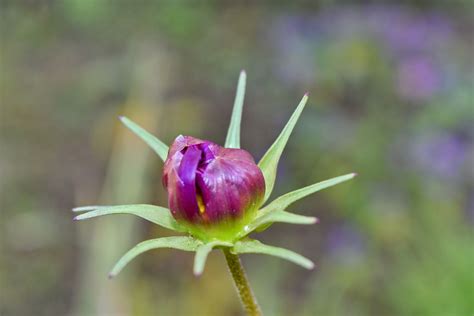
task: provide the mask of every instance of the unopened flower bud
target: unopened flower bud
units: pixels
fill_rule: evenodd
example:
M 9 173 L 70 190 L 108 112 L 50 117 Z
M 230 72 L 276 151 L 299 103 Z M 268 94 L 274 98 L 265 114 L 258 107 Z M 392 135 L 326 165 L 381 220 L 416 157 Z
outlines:
M 231 227 L 233 222 L 240 223 L 243 218 L 254 215 L 257 209 L 262 203 L 265 191 L 265 181 L 262 173 L 252 157 L 246 150 L 225 148 L 209 141 L 202 140 L 188 136 L 178 136 L 170 148 L 163 172 L 163 183 L 168 193 L 169 207 L 174 217 L 180 222 L 192 225 L 210 226 L 224 223 Z

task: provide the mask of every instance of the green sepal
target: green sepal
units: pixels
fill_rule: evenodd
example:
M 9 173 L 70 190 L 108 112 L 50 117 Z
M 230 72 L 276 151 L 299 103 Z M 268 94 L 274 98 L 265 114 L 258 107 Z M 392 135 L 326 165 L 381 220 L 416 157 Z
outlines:
M 225 143 L 225 148 L 240 148 L 240 131 L 242 112 L 244 100 L 246 83 L 246 73 L 242 70 L 239 77 L 233 109 L 231 119 L 226 138 Z
M 255 230 L 255 232 L 258 232 L 259 233 L 264 231 L 270 227 L 273 223 L 266 223 L 266 224 L 258 226 Z
M 259 216 L 261 217 L 273 212 L 281 210 L 285 210 L 289 205 L 309 195 L 340 183 L 352 179 L 357 175 L 354 173 L 349 174 L 333 178 L 311 185 L 305 187 L 285 194 L 277 198 L 270 203 L 259 211 Z
M 274 185 L 276 177 L 277 169 L 279 160 L 283 151 L 292 132 L 305 106 L 309 96 L 305 94 L 287 123 L 280 134 L 258 163 L 258 165 L 262 171 L 265 181 L 265 191 L 264 202 L 268 199 L 272 192 Z
M 290 261 L 307 269 L 311 269 L 314 268 L 314 263 L 310 260 L 290 250 L 278 247 L 266 245 L 256 240 L 237 241 L 232 249 L 233 254 L 255 253 L 264 254 L 273 256 L 278 257 Z
M 79 215 L 74 218 L 74 220 L 83 220 L 100 216 L 116 214 L 128 214 L 135 215 L 168 229 L 180 232 L 184 232 L 187 230 L 177 222 L 173 217 L 169 209 L 159 206 L 144 204 L 137 204 L 133 205 L 102 206 L 86 206 L 73 209 L 74 212 L 84 211 L 88 212 Z
M 167 159 L 169 147 L 156 137 L 129 119 L 123 116 L 118 117 L 124 125 L 139 137 L 155 151 L 160 157 L 164 161 Z
M 113 207 L 113 205 L 91 205 L 89 206 L 84 206 L 76 207 L 71 210 L 74 212 L 78 212 L 76 213 L 83 212 L 92 211 L 97 209 L 104 208 Z
M 259 232 L 264 230 L 276 222 L 286 223 L 293 224 L 301 224 L 306 225 L 313 224 L 317 223 L 318 219 L 314 217 L 305 216 L 292 213 L 282 210 L 272 212 L 268 213 L 263 213 L 259 212 L 257 216 L 252 222 L 247 225 L 245 231 L 240 232 L 239 238 L 241 238 L 253 231 Z
M 202 245 L 202 242 L 195 239 L 191 237 L 185 236 L 175 236 L 171 237 L 164 237 L 145 241 L 138 244 L 130 250 L 123 256 L 117 262 L 109 274 L 109 278 L 114 277 L 119 274 L 122 269 L 132 260 L 137 256 L 142 253 L 153 249 L 164 248 L 171 248 L 186 251 L 196 251 L 198 247 Z
M 193 271 L 194 275 L 198 276 L 202 274 L 204 270 L 206 261 L 209 253 L 217 246 L 232 247 L 232 243 L 217 241 L 214 241 L 201 245 L 197 248 L 195 256 L 194 261 Z

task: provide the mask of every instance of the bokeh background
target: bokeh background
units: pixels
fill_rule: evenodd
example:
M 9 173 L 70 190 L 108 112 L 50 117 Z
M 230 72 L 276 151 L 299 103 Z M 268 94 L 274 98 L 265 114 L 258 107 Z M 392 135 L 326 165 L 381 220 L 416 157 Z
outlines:
M 105 276 L 117 259 L 137 242 L 171 233 L 138 218 L 122 215 L 75 223 L 70 209 L 77 205 L 143 203 L 166 205 L 166 196 L 161 183 L 162 162 L 145 144 L 118 123 L 117 116 L 125 114 L 169 143 L 180 133 L 224 143 L 239 71 L 246 68 L 248 76 L 242 135 L 243 146 L 259 159 L 281 130 L 303 94 L 309 90 L 311 99 L 291 138 L 280 165 L 274 196 L 324 179 L 354 171 L 360 173 L 356 179 L 314 195 L 292 206 L 291 210 L 322 219 L 316 226 L 275 225 L 259 236 L 265 242 L 297 250 L 317 262 L 317 269 L 309 272 L 287 262 L 265 256 L 247 255 L 242 258 L 266 315 L 364 315 L 465 316 L 474 315 L 474 222 L 473 7 L 470 1 L 375 2 L 365 5 L 332 1 L 182 1 L 34 0 L 0 2 L 1 64 L 1 157 L 1 215 L 0 314 L 7 316 L 37 315 L 107 316 L 150 315 L 243 315 L 221 253 L 212 252 L 203 277 L 192 276 L 192 254 L 169 250 L 151 251 L 137 258 L 112 282 Z

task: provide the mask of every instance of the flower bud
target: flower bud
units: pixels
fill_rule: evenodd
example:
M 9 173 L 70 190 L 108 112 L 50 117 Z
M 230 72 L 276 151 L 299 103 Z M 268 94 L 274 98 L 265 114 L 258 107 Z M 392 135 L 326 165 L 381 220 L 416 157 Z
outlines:
M 251 218 L 262 203 L 265 191 L 265 181 L 261 171 L 250 154 L 246 150 L 225 148 L 209 141 L 202 140 L 188 136 L 178 136 L 170 148 L 164 167 L 163 178 L 163 183 L 168 192 L 169 207 L 173 215 L 179 222 L 196 226 L 208 226 L 225 223 L 225 226 L 233 226 L 232 222 L 242 224 L 242 219 Z

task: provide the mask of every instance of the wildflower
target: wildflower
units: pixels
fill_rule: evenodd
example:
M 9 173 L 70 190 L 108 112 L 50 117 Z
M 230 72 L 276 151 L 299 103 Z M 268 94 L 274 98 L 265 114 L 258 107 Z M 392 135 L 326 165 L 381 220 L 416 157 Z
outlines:
M 317 222 L 316 218 L 287 212 L 286 208 L 294 202 L 308 195 L 353 178 L 353 173 L 317 183 L 283 195 L 264 205 L 271 193 L 275 182 L 277 168 L 280 157 L 292 131 L 308 99 L 307 93 L 303 98 L 279 136 L 257 164 L 247 151 L 240 149 L 240 125 L 245 87 L 246 73 L 242 72 L 240 76 L 230 125 L 224 148 L 210 141 L 187 136 L 178 136 L 170 147 L 127 118 L 121 117 L 121 121 L 133 132 L 145 141 L 160 157 L 164 162 L 163 183 L 168 192 L 169 208 L 145 204 L 110 206 L 88 206 L 75 208 L 74 212 L 86 212 L 74 218 L 80 220 L 111 214 L 133 214 L 169 229 L 186 234 L 185 236 L 164 237 L 145 241 L 134 247 L 121 258 L 111 271 L 110 276 L 116 276 L 125 265 L 138 255 L 149 250 L 159 248 L 171 248 L 196 252 L 194 264 L 194 274 L 202 274 L 207 256 L 212 249 L 217 247 L 223 249 L 230 266 L 239 263 L 237 254 L 246 253 L 261 253 L 286 259 L 309 269 L 315 266 L 310 260 L 290 250 L 263 244 L 248 237 L 250 233 L 263 230 L 276 222 L 296 224 L 313 224 Z M 230 268 L 233 273 L 242 270 Z
M 263 174 L 250 154 L 246 151 L 241 149 L 225 148 L 209 141 L 205 141 L 192 137 L 179 135 L 170 148 L 164 167 L 163 183 L 168 192 L 169 209 L 176 220 L 192 229 L 197 226 L 204 232 L 195 231 L 195 235 L 200 235 L 204 238 L 212 232 L 220 233 L 223 240 L 232 227 L 239 230 L 252 218 L 264 199 L 265 185 Z M 223 229 L 216 230 L 215 226 Z

